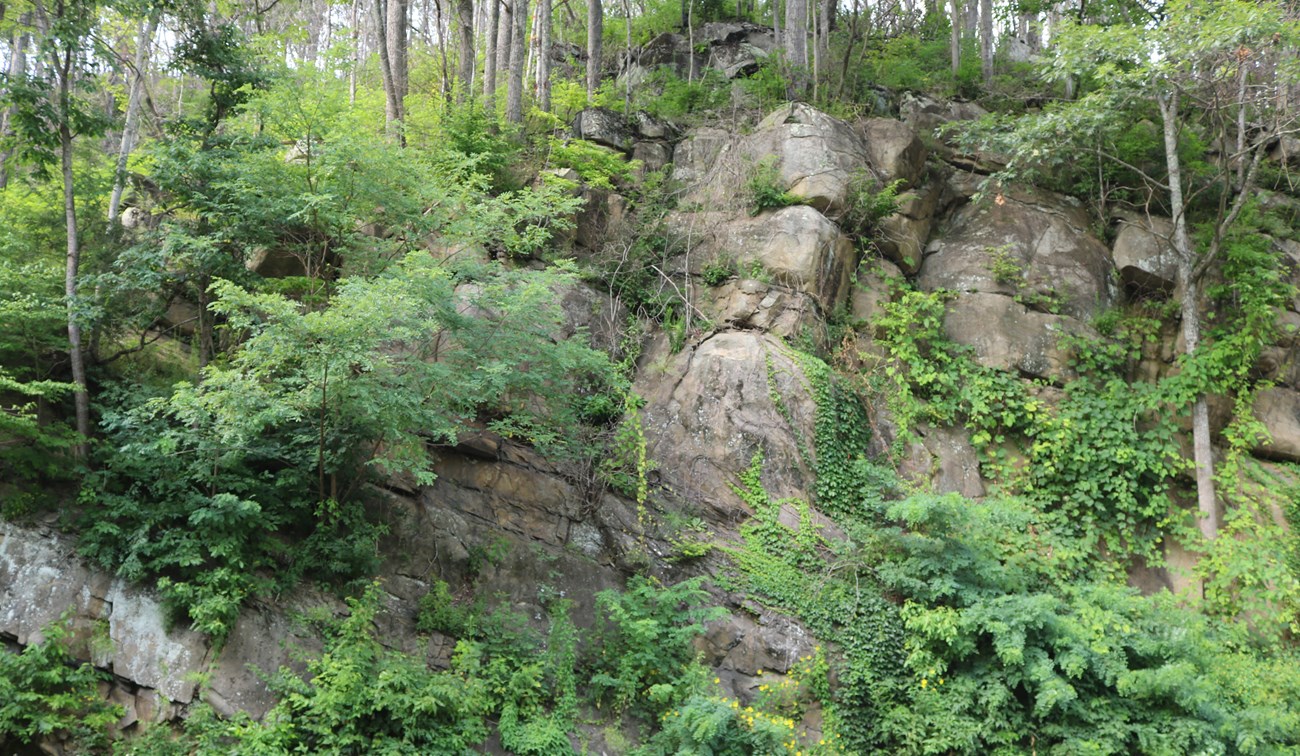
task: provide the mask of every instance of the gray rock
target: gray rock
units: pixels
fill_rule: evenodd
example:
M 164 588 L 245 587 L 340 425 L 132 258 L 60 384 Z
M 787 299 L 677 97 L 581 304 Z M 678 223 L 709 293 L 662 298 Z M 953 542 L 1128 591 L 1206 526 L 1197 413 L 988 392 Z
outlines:
M 627 153 L 632 149 L 634 132 L 631 126 L 621 114 L 605 108 L 588 108 L 578 113 L 572 125 L 572 133 L 574 137 L 586 140 Z
M 1169 219 L 1132 214 L 1120 218 L 1118 232 L 1112 250 L 1114 264 L 1126 289 L 1135 292 L 1161 292 L 1165 294 L 1173 294 L 1177 283 L 1177 255 L 1169 241 L 1173 232 L 1172 223 Z
M 795 195 L 820 211 L 835 214 L 843 210 L 852 180 L 868 170 L 868 152 L 862 136 L 846 123 L 802 103 L 792 103 L 779 108 L 760 122 L 754 133 L 741 137 L 714 130 L 696 131 L 678 148 L 676 177 L 686 185 L 682 198 L 684 203 L 711 209 L 742 208 L 750 201 L 743 189 L 761 162 L 770 161 L 775 169 L 777 188 Z
M 878 177 L 886 183 L 901 179 L 909 185 L 915 184 L 924 171 L 927 151 L 916 130 L 912 125 L 895 119 L 875 118 L 860 122 L 858 126 L 864 138 L 870 162 Z
M 706 290 L 701 296 L 700 309 L 710 320 L 729 327 L 761 330 L 786 339 L 793 339 L 808 335 L 815 339 L 824 338 L 825 328 L 816 301 L 808 294 L 775 284 L 752 279 L 734 278 L 717 287 Z
M 1064 335 L 1082 336 L 1094 334 L 1091 328 L 1075 318 L 1033 311 L 1018 303 L 1009 296 L 985 293 L 960 293 L 949 306 L 944 318 L 944 328 L 947 336 L 955 342 L 973 347 L 976 361 L 988 367 L 1019 372 L 1024 375 L 1056 381 L 1066 380 L 1072 376 L 1068 354 L 1059 344 Z
M 1293 389 L 1276 387 L 1258 392 L 1255 398 L 1254 412 L 1257 419 L 1263 424 L 1269 435 L 1269 440 L 1255 445 L 1251 452 L 1257 456 L 1300 463 L 1300 393 Z
M 763 486 L 773 498 L 806 497 L 813 483 L 812 439 L 815 408 L 800 364 L 779 339 L 759 332 L 719 332 L 673 355 L 668 351 L 666 339 L 658 338 L 644 356 L 634 389 L 647 400 L 642 412 L 648 454 L 658 465 L 658 473 L 666 487 L 683 500 L 698 505 L 716 530 L 731 530 L 748 513 L 731 487 L 749 466 L 755 451 L 763 451 L 766 461 L 763 472 Z
M 734 260 L 743 272 L 755 266 L 777 284 L 812 295 L 828 313 L 847 297 L 848 286 L 856 255 L 852 242 L 831 222 L 813 208 L 806 206 L 792 206 L 764 212 L 757 217 L 739 216 L 723 213 L 678 213 L 668 217 L 668 228 L 675 238 L 688 245 L 692 273 L 698 274 L 708 262 L 723 259 Z
M 1001 293 L 1044 303 L 1044 309 L 1054 309 L 1077 318 L 1089 319 L 1111 303 L 1109 275 L 1111 268 L 1110 251 L 1089 232 L 1089 217 L 1081 207 L 1065 198 L 1043 192 L 1009 192 L 958 208 L 929 243 L 917 283 L 924 290 L 946 289 L 961 292 Z

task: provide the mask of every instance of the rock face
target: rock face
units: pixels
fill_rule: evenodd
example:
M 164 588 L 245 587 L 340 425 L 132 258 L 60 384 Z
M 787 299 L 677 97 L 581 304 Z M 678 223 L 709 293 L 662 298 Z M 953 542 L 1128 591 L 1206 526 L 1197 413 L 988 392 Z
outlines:
M 634 135 L 631 126 L 621 114 L 605 108 L 588 108 L 578 113 L 572 125 L 572 132 L 575 137 L 593 142 L 600 145 L 625 152 L 631 152 Z
M 1130 294 L 1139 295 L 1150 293 L 1172 294 L 1177 282 L 1177 256 L 1169 241 L 1173 234 L 1172 222 L 1165 218 L 1133 216 L 1121 218 L 1112 251 L 1114 264 L 1122 283 Z
M 1300 463 L 1300 392 L 1284 388 L 1273 388 L 1258 392 L 1254 409 L 1256 416 L 1265 427 L 1270 437 L 1269 441 L 1258 444 L 1251 452 L 1263 457 Z
M 1088 232 L 1088 216 L 1081 207 L 1065 198 L 1044 192 L 1006 193 L 988 201 L 963 205 L 947 219 L 938 238 L 930 243 L 917 282 L 925 290 L 947 289 L 959 292 L 995 293 L 1018 296 L 1043 308 L 1086 320 L 1104 309 L 1113 300 L 1109 285 L 1110 251 Z
M 745 186 L 763 161 L 769 161 L 776 172 L 777 187 L 794 195 L 821 211 L 833 214 L 843 210 L 852 178 L 867 171 L 869 157 L 864 139 L 849 125 L 800 102 L 781 107 L 761 121 L 753 134 L 736 139 L 718 130 L 707 130 L 688 135 L 687 142 L 696 144 L 681 147 L 674 176 L 687 184 L 682 197 L 683 203 L 708 208 L 743 208 L 748 199 L 738 195 L 737 188 Z
M 1084 336 L 1092 334 L 1092 329 L 1076 319 L 1068 316 L 1033 311 L 1008 296 L 978 292 L 960 294 L 949 305 L 944 318 L 944 328 L 948 337 L 957 343 L 973 347 L 976 361 L 988 367 L 1018 372 L 1026 376 L 1057 381 L 1071 377 L 1068 354 L 1061 348 L 1060 341 L 1065 335 Z
M 793 339 L 809 335 L 815 339 L 823 335 L 825 328 L 816 300 L 808 294 L 772 283 L 746 278 L 734 278 L 702 295 L 700 305 L 705 315 L 714 321 L 733 328 L 761 330 L 786 339 Z
M 853 243 L 834 224 L 813 208 L 805 206 L 794 206 L 767 211 L 755 217 L 722 213 L 687 213 L 671 215 L 668 221 L 670 232 L 689 250 L 689 270 L 697 275 L 710 263 L 734 262 L 743 271 L 755 270 L 778 284 L 813 296 L 828 313 L 846 297 L 855 259 Z
M 642 359 L 643 366 L 634 389 L 647 400 L 642 412 L 649 456 L 658 463 L 658 476 L 673 497 L 702 508 L 717 525 L 734 527 L 743 510 L 730 486 L 736 483 L 738 474 L 748 468 L 756 451 L 772 462 L 764 468 L 764 484 L 772 497 L 805 496 L 813 489 L 811 447 L 815 409 L 801 367 L 780 340 L 758 332 L 721 332 L 674 355 L 668 352 L 666 340 L 660 339 Z
M 869 161 L 876 171 L 879 179 L 886 183 L 900 179 L 909 186 L 915 185 L 924 171 L 928 151 L 914 127 L 895 119 L 883 118 L 872 118 L 861 122 L 858 126 L 867 148 Z

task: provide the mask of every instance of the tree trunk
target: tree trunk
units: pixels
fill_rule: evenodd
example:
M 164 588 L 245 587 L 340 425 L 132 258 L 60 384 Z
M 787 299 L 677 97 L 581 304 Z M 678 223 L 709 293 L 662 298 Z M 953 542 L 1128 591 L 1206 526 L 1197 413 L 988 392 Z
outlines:
M 61 53 L 57 62 L 60 154 L 63 184 L 66 236 L 65 294 L 67 303 L 67 326 L 69 341 L 69 356 L 74 388 L 76 428 L 81 438 L 74 448 L 77 459 L 84 460 L 88 457 L 88 441 L 91 436 L 88 389 L 82 345 L 82 333 L 77 314 L 77 295 L 80 253 L 73 174 L 73 135 L 71 129 L 71 79 L 74 56 L 70 49 Z
M 387 33 L 386 40 L 389 50 L 388 57 L 390 62 L 394 92 L 397 99 L 396 104 L 399 121 L 404 121 L 404 99 L 408 91 L 408 64 L 407 60 L 409 16 L 409 0 L 387 0 Z
M 992 5 L 991 0 L 979 0 L 979 24 L 982 80 L 986 87 L 992 84 L 993 74 L 993 59 L 994 51 Z
M 1162 119 L 1170 198 L 1170 207 L 1174 228 L 1172 241 L 1177 259 L 1177 276 L 1182 298 L 1181 305 L 1182 328 L 1186 355 L 1192 356 L 1199 345 L 1200 333 L 1197 282 L 1193 272 L 1193 250 L 1187 228 L 1178 147 L 1178 97 L 1175 93 L 1156 97 Z M 1219 525 L 1207 400 L 1202 392 L 1194 404 L 1192 416 L 1193 449 L 1200 529 L 1206 540 L 1216 538 Z
M 537 94 L 539 108 L 545 112 L 551 112 L 551 62 L 550 58 L 552 27 L 552 0 L 539 0 L 538 9 L 538 31 Z
M 603 27 L 603 9 L 600 0 L 588 0 L 587 70 L 586 75 L 587 93 L 589 101 L 594 97 L 600 83 L 600 79 Z
M 625 73 L 630 73 L 630 68 L 632 61 L 632 28 L 631 9 L 629 0 L 622 0 L 625 22 L 626 64 Z M 632 114 L 632 76 L 624 75 L 625 93 L 624 113 Z
M 507 93 L 506 118 L 510 123 L 521 124 L 523 120 L 523 83 L 527 48 L 528 0 L 514 0 L 512 15 L 514 29 L 510 54 L 510 68 Z
M 380 60 L 381 78 L 385 94 L 385 104 L 386 126 L 389 132 L 395 135 L 399 143 L 403 143 L 402 128 L 402 99 L 398 92 L 395 79 L 388 36 L 387 20 L 389 15 L 388 6 L 389 0 L 375 0 L 375 19 L 377 42 Z
M 496 67 L 498 76 L 503 72 L 509 74 L 514 29 L 513 10 L 514 12 L 513 0 L 503 0 L 498 25 L 498 38 Z
M 787 0 L 785 19 L 785 47 L 787 60 L 791 68 L 790 75 L 790 99 L 795 99 L 803 95 L 806 90 L 806 70 L 808 66 L 807 41 L 808 9 L 808 0 Z
M 484 90 L 485 104 L 488 110 L 495 113 L 496 62 L 498 39 L 499 9 L 499 0 L 486 0 L 486 17 L 484 22 L 485 40 Z
M 357 73 L 360 66 L 361 54 L 360 44 L 361 38 L 361 21 L 359 9 L 360 0 L 352 0 L 350 13 L 351 19 L 352 64 L 349 73 L 349 105 L 355 105 L 357 90 Z
M 125 183 L 127 163 L 138 134 L 140 108 L 148 66 L 152 41 L 158 21 L 159 14 L 156 10 L 151 12 L 146 20 L 142 21 L 137 46 L 134 75 L 129 93 L 125 119 L 108 210 L 108 221 L 110 225 L 116 222 Z
M 958 75 L 960 67 L 961 45 L 961 35 L 962 27 L 961 23 L 962 11 L 960 0 L 949 0 L 951 12 L 950 58 L 951 62 L 951 70 L 954 77 Z
M 26 47 L 28 40 L 28 35 L 22 30 L 30 25 L 30 15 L 24 14 L 20 19 L 20 28 L 14 30 L 11 42 L 8 75 L 11 79 L 24 77 L 26 73 Z M 12 120 L 15 110 L 14 106 L 6 109 L 0 115 L 0 137 L 10 136 L 12 132 Z M 8 161 L 12 154 L 12 150 L 7 149 L 0 153 L 0 189 L 6 188 L 9 176 Z

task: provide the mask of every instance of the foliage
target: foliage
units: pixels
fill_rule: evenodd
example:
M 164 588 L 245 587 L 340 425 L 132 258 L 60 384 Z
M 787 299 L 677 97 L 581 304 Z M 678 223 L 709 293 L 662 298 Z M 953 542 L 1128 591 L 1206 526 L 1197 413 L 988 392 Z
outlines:
M 608 358 L 574 340 L 553 341 L 548 335 L 559 323 L 553 290 L 568 283 L 567 274 L 488 271 L 468 290 L 457 291 L 453 274 L 417 253 L 383 277 L 346 279 L 323 310 L 307 311 L 278 295 L 249 293 L 228 282 L 217 282 L 214 307 L 245 340 L 225 364 L 209 366 L 200 385 L 179 384 L 172 394 L 106 416 L 105 468 L 85 490 L 90 507 L 83 545 L 89 555 L 129 577 L 164 576 L 164 595 L 202 630 L 220 638 L 228 631 L 242 600 L 271 587 L 259 574 L 270 569 L 282 586 L 305 574 L 327 578 L 362 575 L 373 563 L 377 526 L 368 523 L 359 493 L 368 475 L 410 475 L 421 481 L 432 480 L 425 442 L 451 443 L 464 423 L 482 416 L 493 430 L 558 452 L 568 448 L 571 430 L 579 426 L 584 399 L 614 379 Z M 296 542 L 294 560 L 287 559 L 285 536 Z M 486 317 L 466 317 L 464 309 L 490 314 Z
M 865 238 L 875 233 L 880 221 L 896 212 L 903 197 L 900 193 L 905 180 L 899 179 L 881 187 L 869 172 L 861 172 L 854 175 L 850 181 L 843 215 L 839 223 L 845 232 Z
M 549 145 L 549 161 L 555 168 L 573 168 L 587 185 L 599 188 L 612 190 L 616 185 L 623 185 L 632 179 L 637 164 L 629 162 L 621 155 L 613 150 L 582 139 L 561 139 L 550 136 Z
M 751 215 L 756 216 L 764 210 L 802 204 L 803 200 L 782 187 L 779 169 L 776 163 L 776 159 L 769 156 L 758 162 L 753 168 L 745 188 Z
M 1186 407 L 1190 403 L 1171 382 L 1159 385 L 1126 382 L 1105 370 L 1084 373 L 1064 386 L 1064 398 L 1052 408 L 1011 374 L 978 365 L 967 351 L 948 341 L 942 330 L 943 299 L 937 295 L 908 291 L 885 306 L 886 314 L 877 324 L 885 333 L 883 341 L 893 362 L 884 369 L 895 414 L 905 429 L 920 421 L 966 425 L 972 432 L 972 442 L 987 454 L 986 472 L 995 473 L 1048 511 L 1059 513 L 1063 526 L 1102 541 L 1111 557 L 1154 554 L 1170 504 L 1167 495 L 1172 478 L 1183 468 L 1168 407 Z M 1080 368 L 1097 363 L 1092 343 L 1074 342 Z M 1015 465 L 1007 455 L 1006 444 L 1019 442 L 1024 463 Z
M 109 677 L 86 663 L 78 664 L 68 648 L 71 630 L 66 621 L 48 625 L 42 632 L 42 638 L 13 653 L 0 648 L 0 688 L 8 692 L 0 706 L 0 745 L 12 752 L 25 747 L 33 747 L 46 738 L 64 740 L 79 753 L 103 753 L 109 744 L 108 729 L 121 715 L 120 708 L 110 704 L 101 697 L 98 686 Z
M 1223 631 L 1165 597 L 1144 598 L 1127 588 L 1078 576 L 1069 567 L 1082 544 L 1033 526 L 1034 513 L 1011 502 L 992 501 L 979 505 L 952 497 L 915 497 L 890 508 L 887 514 L 901 524 L 894 545 L 902 551 L 882 578 L 908 599 L 903 614 L 910 634 L 908 666 L 915 677 L 911 708 L 893 712 L 895 730 L 916 753 L 1019 751 L 1033 738 L 1039 748 L 1148 753 L 1271 749 L 1297 743 L 1297 712 L 1286 706 L 1272 723 L 1260 722 L 1254 713 L 1297 682 L 1295 675 L 1271 678 L 1272 662 L 1224 645 Z M 1252 670 L 1251 681 L 1222 695 L 1223 669 Z
M 709 594 L 702 588 L 702 578 L 694 578 L 669 586 L 661 586 L 649 578 L 634 576 L 624 593 L 601 591 L 595 598 L 602 617 L 593 637 L 594 657 L 588 662 L 594 672 L 589 683 L 597 706 L 608 705 L 618 713 L 634 707 L 655 716 L 686 699 L 692 691 L 682 680 L 693 664 L 694 652 L 690 641 L 704 631 L 704 623 L 721 615 L 721 609 L 705 609 Z

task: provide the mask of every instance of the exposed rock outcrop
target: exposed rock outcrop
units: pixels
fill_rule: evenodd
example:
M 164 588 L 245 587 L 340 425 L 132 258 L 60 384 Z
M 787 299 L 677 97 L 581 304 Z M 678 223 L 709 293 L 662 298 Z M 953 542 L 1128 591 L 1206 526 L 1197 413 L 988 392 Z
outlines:
M 944 222 L 941 234 L 929 244 L 917 282 L 925 290 L 947 289 L 959 292 L 994 293 L 1019 297 L 1076 318 L 1089 319 L 1112 302 L 1109 278 L 1111 263 L 1109 250 L 1089 232 L 1089 217 L 1076 201 L 1041 191 L 1023 192 L 1003 193 L 988 201 L 963 205 Z

